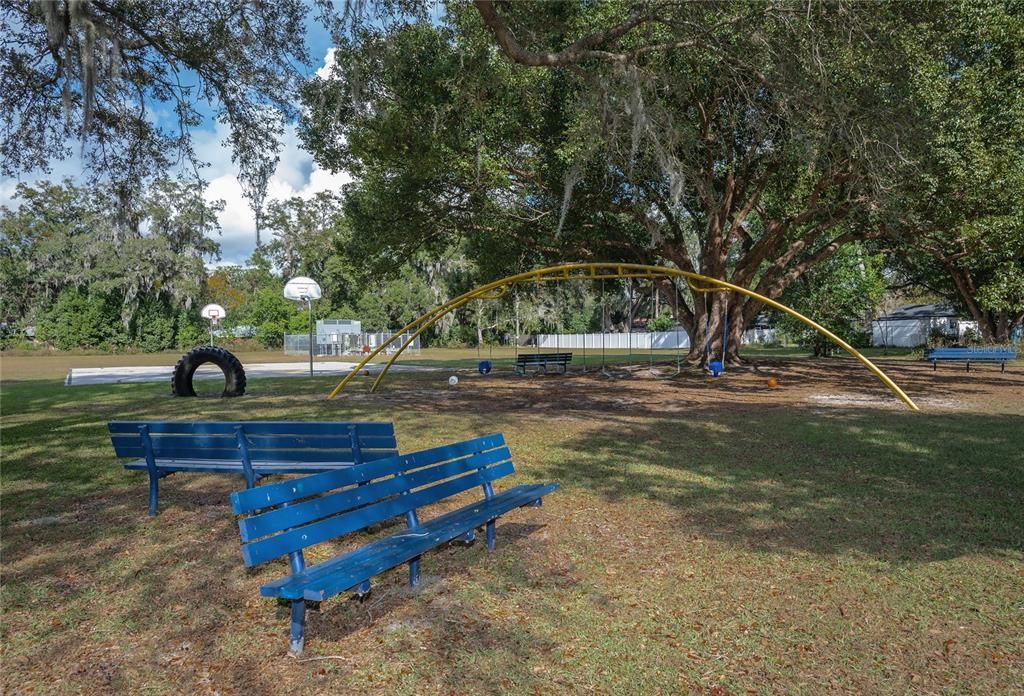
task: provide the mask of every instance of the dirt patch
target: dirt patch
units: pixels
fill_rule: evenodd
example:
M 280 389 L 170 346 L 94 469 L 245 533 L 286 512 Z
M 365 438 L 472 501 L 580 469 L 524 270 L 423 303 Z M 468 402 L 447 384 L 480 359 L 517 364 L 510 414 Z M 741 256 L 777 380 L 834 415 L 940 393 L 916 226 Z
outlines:
M 843 359 L 823 360 L 776 360 L 730 368 L 726 374 L 716 379 L 692 368 L 670 378 L 675 365 L 638 365 L 604 373 L 597 368 L 575 370 L 567 375 L 516 376 L 507 374 L 480 375 L 470 370 L 460 370 L 458 387 L 448 387 L 446 375 L 405 376 L 384 382 L 376 394 L 368 393 L 368 381 L 351 385 L 341 397 L 355 402 L 423 407 L 444 403 L 444 409 L 478 410 L 484 401 L 488 410 L 543 411 L 565 415 L 623 411 L 638 415 L 699 410 L 707 412 L 814 405 L 880 410 L 907 409 L 904 403 L 856 361 Z M 1024 370 L 975 370 L 970 373 L 948 370 L 936 373 L 929 366 L 904 360 L 875 361 L 922 409 L 1010 412 L 1024 408 Z

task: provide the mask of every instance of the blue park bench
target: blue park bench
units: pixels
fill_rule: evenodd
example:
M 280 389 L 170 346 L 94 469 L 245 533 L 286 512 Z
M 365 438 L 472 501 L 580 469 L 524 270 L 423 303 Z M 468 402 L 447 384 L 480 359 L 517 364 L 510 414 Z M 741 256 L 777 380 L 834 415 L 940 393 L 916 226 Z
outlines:
M 184 472 L 243 475 L 250 489 L 264 476 L 275 474 L 313 474 L 397 455 L 393 424 L 386 422 L 228 422 L 116 421 L 107 424 L 117 458 L 133 458 L 124 465 L 126 469 L 147 471 L 149 475 L 149 515 L 157 513 L 158 480 L 172 474 Z
M 1011 348 L 975 348 L 952 347 L 926 349 L 924 357 L 933 364 L 933 370 L 937 368 L 938 361 L 964 361 L 967 365 L 967 370 L 969 373 L 971 362 L 1001 362 L 1001 372 L 1005 371 L 1006 362 L 1016 359 L 1016 350 Z
M 290 649 L 297 654 L 303 650 L 307 601 L 318 602 L 352 589 L 361 597 L 369 593 L 371 577 L 408 562 L 410 586 L 419 583 L 419 560 L 423 553 L 458 538 L 471 541 L 477 528 L 486 526 L 486 548 L 495 549 L 495 519 L 515 508 L 541 504 L 541 497 L 558 489 L 558 484 L 524 484 L 495 494 L 491 482 L 514 473 L 511 455 L 500 433 L 479 438 L 232 493 L 233 513 L 244 516 L 239 521 L 243 561 L 249 568 L 288 554 L 291 574 L 260 587 L 260 595 L 291 603 Z M 303 550 L 404 514 L 407 528 L 326 561 L 306 567 Z M 484 498 L 426 521 L 419 520 L 418 509 L 480 486 Z

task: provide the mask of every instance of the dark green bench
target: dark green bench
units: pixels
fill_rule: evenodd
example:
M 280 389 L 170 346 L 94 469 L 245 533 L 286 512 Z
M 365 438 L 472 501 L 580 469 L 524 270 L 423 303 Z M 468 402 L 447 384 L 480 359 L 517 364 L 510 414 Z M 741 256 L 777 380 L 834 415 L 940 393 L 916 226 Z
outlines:
M 558 489 L 556 484 L 525 484 L 496 493 L 491 482 L 514 473 L 512 458 L 501 433 L 480 438 L 237 492 L 230 496 L 234 513 L 242 516 L 239 522 L 244 564 L 251 567 L 288 555 L 290 563 L 290 574 L 260 587 L 260 595 L 291 603 L 290 649 L 297 654 L 303 650 L 307 601 L 319 602 L 350 589 L 363 596 L 370 591 L 370 578 L 404 563 L 409 564 L 409 584 L 418 585 L 420 557 L 426 552 L 457 538 L 472 540 L 475 530 L 485 526 L 487 550 L 495 549 L 495 519 L 515 508 L 540 504 L 543 496 Z M 303 550 L 404 514 L 406 529 L 307 568 Z M 425 522 L 418 516 L 423 507 L 480 486 L 483 497 Z
M 393 424 L 388 422 L 271 422 L 257 421 L 235 422 L 116 421 L 107 424 L 116 457 L 133 459 L 123 465 L 128 469 L 148 472 L 150 486 L 149 515 L 157 514 L 158 480 L 175 473 L 184 472 L 244 475 L 247 487 L 254 487 L 261 477 L 276 474 L 312 474 L 397 455 Z
M 525 376 L 527 366 L 534 366 L 540 368 L 536 371 L 547 374 L 548 365 L 554 365 L 560 367 L 563 375 L 567 370 L 567 365 L 572 361 L 573 354 L 570 352 L 566 353 L 522 353 L 517 356 L 515 366 L 515 373 Z

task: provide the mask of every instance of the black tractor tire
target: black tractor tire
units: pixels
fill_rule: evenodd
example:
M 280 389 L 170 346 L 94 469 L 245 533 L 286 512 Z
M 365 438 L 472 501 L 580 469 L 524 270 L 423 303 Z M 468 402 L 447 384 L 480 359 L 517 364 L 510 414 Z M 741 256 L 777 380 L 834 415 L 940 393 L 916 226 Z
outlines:
M 245 371 L 241 363 L 230 351 L 214 346 L 200 346 L 191 350 L 180 358 L 175 366 L 172 381 L 172 393 L 176 396 L 197 396 L 193 384 L 193 378 L 197 368 L 205 363 L 214 363 L 223 371 L 225 379 L 225 386 L 221 397 L 232 397 L 244 395 L 246 385 Z

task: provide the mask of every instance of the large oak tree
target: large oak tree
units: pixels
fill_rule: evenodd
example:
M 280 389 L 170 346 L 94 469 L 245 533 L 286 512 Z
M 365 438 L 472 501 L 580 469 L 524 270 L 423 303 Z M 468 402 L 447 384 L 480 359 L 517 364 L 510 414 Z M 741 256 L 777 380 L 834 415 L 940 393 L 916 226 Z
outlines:
M 907 157 L 916 114 L 905 65 L 918 45 L 907 40 L 910 9 L 874 6 L 707 3 L 476 3 L 474 8 L 453 4 L 441 24 L 419 23 L 379 31 L 364 25 L 342 45 L 334 79 L 315 81 L 305 89 L 304 141 L 326 167 L 350 169 L 358 178 L 345 197 L 356 235 L 367 240 L 377 256 L 389 259 L 463 238 L 491 276 L 551 261 L 617 260 L 667 264 L 737 283 L 775 299 L 804 272 L 849 242 L 882 235 L 886 197 L 915 164 Z M 710 327 L 713 353 L 720 350 L 721 323 L 729 313 L 731 358 L 735 359 L 742 329 L 762 308 L 761 303 L 741 297 L 684 293 L 681 298 L 666 298 L 698 348 L 705 345 L 705 327 Z

